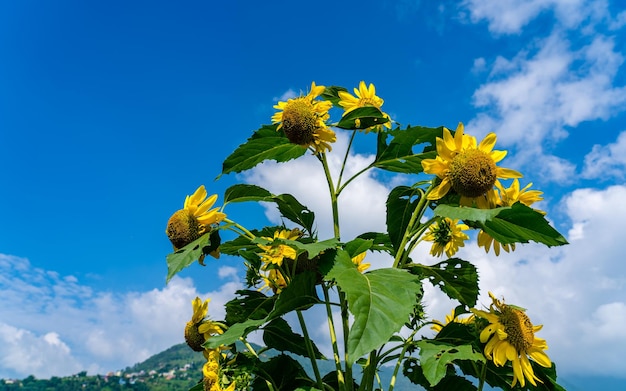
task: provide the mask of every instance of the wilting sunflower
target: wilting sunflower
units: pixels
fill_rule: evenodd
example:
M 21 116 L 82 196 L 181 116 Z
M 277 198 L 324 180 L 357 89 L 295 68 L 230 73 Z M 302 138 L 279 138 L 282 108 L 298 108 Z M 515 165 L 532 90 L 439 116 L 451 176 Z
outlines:
M 363 261 L 367 253 L 368 252 L 363 252 L 359 254 L 352 258 L 352 262 L 357 266 L 358 271 L 362 273 L 370 267 L 372 265 L 369 263 L 363 263 Z
M 461 196 L 461 205 L 471 205 L 476 197 L 482 196 L 490 190 L 498 183 L 499 179 L 518 178 L 523 176 L 515 170 L 499 167 L 495 165 L 506 156 L 507 152 L 494 150 L 496 139 L 495 133 L 490 133 L 477 145 L 475 137 L 464 134 L 464 125 L 460 122 L 453 136 L 448 128 L 443 128 L 443 138 L 436 138 L 436 145 L 437 155 L 435 159 L 422 159 L 422 166 L 425 173 L 437 175 L 442 181 L 426 197 L 430 200 L 436 200 L 445 196 L 451 188 Z
M 445 324 L 437 320 L 433 320 L 433 324 L 430 328 L 438 333 L 444 328 L 443 327 L 452 322 L 464 324 L 468 324 L 474 321 L 474 316 L 473 314 L 467 317 L 463 317 L 455 316 L 455 311 L 456 310 L 452 309 L 451 313 L 445 316 Z
M 534 326 L 522 308 L 505 304 L 489 292 L 492 302 L 488 312 L 475 309 L 470 310 L 477 316 L 486 320 L 490 323 L 480 332 L 480 341 L 485 344 L 484 355 L 497 366 L 504 366 L 507 361 L 512 361 L 513 377 L 511 388 L 519 382 L 523 388 L 527 379 L 532 385 L 537 386 L 536 381 L 542 382 L 534 373 L 530 362 L 529 357 L 538 364 L 546 368 L 551 367 L 551 360 L 544 351 L 548 349 L 546 341 L 534 335 L 541 329 L 542 325 Z
M 313 148 L 315 153 L 321 153 L 332 149 L 330 143 L 336 142 L 336 134 L 325 124 L 329 117 L 328 111 L 332 106 L 332 102 L 315 99 L 325 91 L 325 86 L 316 86 L 313 81 L 310 92 L 307 95 L 289 99 L 285 102 L 280 101 L 274 108 L 280 110 L 272 116 L 272 123 L 279 123 L 277 130 L 283 129 L 287 137 L 291 143 Z
M 166 233 L 176 251 L 197 239 L 205 233 L 209 231 L 212 225 L 218 224 L 226 218 L 225 214 L 219 211 L 219 207 L 211 209 L 217 199 L 217 195 L 213 195 L 207 198 L 207 192 L 203 184 L 191 195 L 186 197 L 183 208 L 175 212 L 169 219 L 167 224 Z
M 204 335 L 199 331 L 199 327 L 202 323 L 208 313 L 208 306 L 210 299 L 205 300 L 204 302 L 197 296 L 192 302 L 193 313 L 190 321 L 186 323 L 184 334 L 186 342 L 190 348 L 196 351 L 202 351 L 205 349 L 201 346 L 205 341 Z
M 448 257 L 451 257 L 458 251 L 459 247 L 464 247 L 464 241 L 470 238 L 467 235 L 461 231 L 470 229 L 466 224 L 458 224 L 459 219 L 453 220 L 446 217 L 438 222 L 433 223 L 424 237 L 424 240 L 433 242 L 431 249 L 430 254 L 434 256 L 441 256 L 445 252 Z
M 380 109 L 385 101 L 376 95 L 375 86 L 371 83 L 367 87 L 365 82 L 361 81 L 358 89 L 354 88 L 354 95 L 351 94 L 345 91 L 340 91 L 339 94 L 340 100 L 338 104 L 344 108 L 344 116 L 350 112 L 358 108 L 370 106 Z M 383 125 L 390 129 L 391 127 L 391 120 L 388 114 L 383 112 L 384 117 L 389 120 L 385 123 L 380 125 L 376 125 L 363 130 L 367 133 L 371 130 L 381 130 Z
M 497 191 L 493 190 L 488 192 L 487 196 L 483 198 L 483 202 L 479 202 L 478 205 L 481 208 L 490 209 L 505 206 L 511 206 L 517 202 L 520 202 L 525 205 L 529 206 L 538 201 L 543 200 L 542 196 L 543 192 L 536 190 L 529 190 L 533 183 L 530 183 L 520 190 L 519 179 L 514 179 L 509 188 L 504 188 L 500 182 L 496 183 Z M 488 253 L 492 245 L 496 256 L 499 256 L 501 247 L 506 253 L 511 250 L 515 250 L 515 244 L 504 244 L 499 242 L 482 230 L 478 233 L 477 240 L 478 246 L 484 248 Z M 545 214 L 545 211 L 537 210 L 540 213 Z
M 271 264 L 282 265 L 284 258 L 295 260 L 297 256 L 296 250 L 289 246 L 284 244 L 273 244 L 265 245 L 257 244 L 264 252 L 261 256 L 261 260 L 267 265 Z M 291 230 L 288 229 L 284 230 L 277 230 L 274 234 L 273 238 L 264 237 L 263 239 L 272 240 L 280 239 L 289 240 L 296 240 L 302 235 L 301 231 L 297 229 Z

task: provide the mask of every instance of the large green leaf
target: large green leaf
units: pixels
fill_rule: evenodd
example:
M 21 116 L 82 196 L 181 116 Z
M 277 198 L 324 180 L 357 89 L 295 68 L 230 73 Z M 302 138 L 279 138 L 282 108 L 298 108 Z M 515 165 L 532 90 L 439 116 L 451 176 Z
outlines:
M 219 244 L 220 238 L 217 230 L 215 230 L 201 236 L 201 237 L 173 253 L 168 254 L 166 257 L 168 271 L 166 279 L 167 284 L 173 276 L 199 259 L 203 254 L 207 254 L 216 249 Z
M 313 225 L 315 217 L 315 214 L 305 206 L 298 201 L 295 197 L 289 194 L 282 194 L 271 199 L 276 203 L 281 214 L 286 218 L 304 227 L 309 233 L 313 233 Z
M 268 348 L 272 348 L 282 352 L 291 352 L 305 357 L 309 357 L 304 337 L 298 334 L 294 333 L 288 323 L 282 318 L 276 318 L 264 327 L 263 340 Z M 325 359 L 325 358 L 311 340 L 314 357 L 316 359 Z
M 365 107 L 361 107 L 353 110 L 344 115 L 341 119 L 335 126 L 344 129 L 365 129 L 374 126 L 383 124 L 389 121 L 378 108 L 371 106 L 367 106 Z
M 360 235 L 357 237 L 359 238 L 372 241 L 372 245 L 370 248 L 371 251 L 379 251 L 386 252 L 392 255 L 395 254 L 393 246 L 388 234 L 384 233 L 372 232 L 368 232 Z
M 404 361 L 403 373 L 412 383 L 420 385 L 429 391 L 448 391 L 452 390 L 457 391 L 475 391 L 478 389 L 469 380 L 457 375 L 455 371 L 452 367 L 448 366 L 445 376 L 440 382 L 433 387 L 429 382 L 424 375 L 423 370 L 418 359 L 410 357 Z
M 511 208 L 503 209 L 493 218 L 484 222 L 476 221 L 473 225 L 484 230 L 489 235 L 499 242 L 504 244 L 517 243 L 527 243 L 531 241 L 544 244 L 548 246 L 558 246 L 567 244 L 567 240 L 556 230 L 552 227 L 542 214 L 535 210 L 517 201 Z
M 386 269 L 379 269 L 363 274 L 359 272 L 346 251 L 338 250 L 334 266 L 326 277 L 335 280 L 340 288 L 346 293 L 350 312 L 354 315 L 354 323 L 350 329 L 348 342 L 348 365 L 352 365 L 358 358 L 383 345 L 407 322 L 413 310 L 417 295 L 421 292 L 421 285 L 417 277 L 403 270 L 390 268 Z
M 346 243 L 344 246 L 344 250 L 348 252 L 348 253 L 352 258 L 370 249 L 374 242 L 372 239 L 367 240 L 360 238 L 356 238 L 351 241 Z
M 273 384 L 271 390 L 276 391 L 291 391 L 299 389 L 305 389 L 315 383 L 308 376 L 302 366 L 296 360 L 286 355 L 282 354 L 272 358 L 268 361 L 259 363 L 256 375 L 252 385 L 252 390 L 257 391 L 271 391 L 266 382 Z
M 398 186 L 389 193 L 386 205 L 387 207 L 386 222 L 390 240 L 396 252 L 398 251 L 412 215 L 418 203 L 421 189 L 407 186 Z
M 342 99 L 338 96 L 340 91 L 347 92 L 347 89 L 343 87 L 337 86 L 326 86 L 325 90 L 324 91 L 321 95 L 321 97 L 325 100 L 332 102 L 334 107 L 343 108 L 337 103 Z
M 236 202 L 257 201 L 267 201 L 273 195 L 267 190 L 255 185 L 243 184 L 237 184 L 230 187 L 225 191 L 224 198 L 224 204 Z
M 437 216 L 447 217 L 453 220 L 472 221 L 483 223 L 494 218 L 502 211 L 509 208 L 508 207 L 491 209 L 480 209 L 471 207 L 455 206 L 440 204 L 434 209 L 433 213 Z
M 421 340 L 416 343 L 420 350 L 420 361 L 425 378 L 427 379 L 431 386 L 435 386 L 445 377 L 448 370 L 448 366 L 455 361 L 462 360 L 468 360 L 476 362 L 485 362 L 485 358 L 482 353 L 474 351 L 471 345 L 449 345 L 440 343 L 436 343 L 426 340 Z
M 435 158 L 436 154 L 434 148 L 436 137 L 442 137 L 442 131 L 443 127 L 436 128 L 418 127 L 409 127 L 405 130 L 397 129 L 383 132 L 379 132 L 377 156 L 373 166 L 390 171 L 405 173 L 421 173 L 423 170 L 421 163 L 422 159 Z M 414 145 L 426 143 L 422 152 L 415 154 L 413 150 Z M 386 140 L 389 135 L 393 137 L 388 145 Z
M 240 290 L 235 293 L 239 296 L 227 302 L 225 306 L 226 311 L 226 315 L 225 319 L 227 324 L 231 324 L 243 322 L 249 319 L 265 319 L 274 307 L 275 297 L 268 297 L 262 293 L 256 290 Z
M 278 124 L 264 126 L 255 132 L 245 143 L 240 145 L 235 151 L 224 160 L 222 172 L 219 176 L 233 172 L 238 173 L 252 168 L 266 160 L 274 160 L 278 162 L 285 162 L 299 157 L 305 154 L 307 149 L 299 145 L 290 143 L 283 131 L 276 131 Z
M 478 282 L 479 278 L 477 270 L 475 266 L 468 262 L 457 258 L 450 258 L 450 259 L 440 262 L 432 266 L 428 266 L 419 264 L 411 264 L 409 270 L 414 274 L 428 279 L 434 286 L 438 287 L 451 298 L 469 307 L 475 306 L 479 291 L 479 287 Z
M 266 322 L 266 318 L 261 319 L 250 319 L 240 323 L 236 323 L 232 325 L 222 334 L 213 336 L 206 341 L 203 345 L 204 348 L 209 349 L 214 349 L 223 345 L 228 346 L 234 343 Z

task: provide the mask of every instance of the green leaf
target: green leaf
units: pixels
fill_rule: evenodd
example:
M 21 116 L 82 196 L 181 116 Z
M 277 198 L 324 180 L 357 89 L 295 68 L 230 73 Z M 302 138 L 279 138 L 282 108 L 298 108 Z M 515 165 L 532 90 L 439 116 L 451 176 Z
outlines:
M 232 325 L 222 334 L 213 336 L 206 341 L 203 345 L 204 348 L 209 349 L 214 349 L 223 345 L 228 346 L 234 343 L 247 334 L 256 329 L 261 325 L 265 323 L 267 319 L 250 319 L 240 323 L 236 323 Z
M 315 217 L 315 214 L 305 206 L 300 203 L 295 197 L 289 194 L 283 194 L 273 197 L 272 199 L 277 205 L 280 212 L 283 216 L 291 221 L 304 227 L 309 233 L 313 234 L 313 225 Z
M 389 119 L 385 117 L 381 110 L 373 106 L 362 107 L 357 108 L 345 114 L 335 126 L 344 129 L 364 129 L 389 122 Z
M 388 234 L 384 233 L 372 232 L 368 232 L 358 236 L 358 238 L 373 241 L 371 251 L 379 251 L 386 252 L 392 255 L 395 255 L 394 249 L 391 241 Z
M 236 202 L 255 201 L 267 201 L 273 195 L 267 190 L 255 185 L 243 184 L 238 184 L 230 187 L 225 191 L 224 198 L 224 204 Z
M 256 290 L 240 290 L 235 293 L 240 297 L 231 300 L 225 304 L 226 314 L 225 319 L 227 324 L 239 323 L 249 319 L 265 319 L 274 307 L 275 297 L 268 297 L 262 293 Z
M 282 290 L 277 299 L 274 308 L 267 318 L 270 320 L 276 318 L 296 309 L 306 309 L 315 304 L 320 303 L 315 287 L 317 279 L 316 273 L 311 272 L 303 272 L 295 276 L 286 288 Z
M 334 107 L 343 108 L 337 103 L 342 99 L 338 96 L 340 91 L 347 92 L 347 89 L 343 87 L 337 86 L 327 86 L 324 91 L 321 95 L 321 97 L 325 100 L 332 102 Z
M 502 244 L 521 243 L 526 243 L 533 241 L 544 244 L 548 246 L 558 246 L 567 244 L 567 240 L 557 231 L 553 228 L 541 213 L 519 202 L 507 209 L 503 208 L 494 218 L 483 223 L 479 221 L 475 222 L 475 226 L 480 228 L 496 240 Z
M 510 208 L 508 207 L 489 209 L 482 209 L 460 206 L 453 206 L 444 204 L 440 204 L 433 211 L 434 215 L 438 216 L 447 217 L 453 220 L 458 219 L 464 221 L 471 221 L 483 223 L 494 218 L 502 211 Z
M 450 345 L 438 343 L 434 343 L 426 340 L 419 340 L 416 344 L 420 349 L 420 361 L 425 378 L 427 379 L 431 386 L 437 385 L 445 376 L 448 370 L 447 366 L 458 360 L 468 360 L 478 362 L 485 362 L 484 356 L 480 353 L 474 351 L 471 345 Z
M 282 352 L 286 351 L 306 357 L 309 357 L 304 337 L 298 334 L 294 333 L 288 323 L 282 318 L 276 318 L 264 327 L 263 340 L 268 348 L 272 348 Z M 325 358 L 314 344 L 312 344 L 314 359 L 325 359 Z
M 372 239 L 367 240 L 360 238 L 356 238 L 351 241 L 346 243 L 344 246 L 344 250 L 347 251 L 351 258 L 352 258 L 370 249 L 374 242 Z
M 282 354 L 272 358 L 268 361 L 259 363 L 255 379 L 252 385 L 252 389 L 256 391 L 269 391 L 270 389 L 265 382 L 271 382 L 273 391 L 290 391 L 295 390 L 301 387 L 307 387 L 314 383 L 308 376 L 300 364 L 292 358 L 286 355 Z
M 414 274 L 428 279 L 433 285 L 438 287 L 451 298 L 469 307 L 475 306 L 478 297 L 479 289 L 478 282 L 479 278 L 477 270 L 475 266 L 468 262 L 457 258 L 450 258 L 450 259 L 440 262 L 432 266 L 428 266 L 419 264 L 411 264 L 409 270 Z
M 391 242 L 395 251 L 398 251 L 412 215 L 418 203 L 420 194 L 422 189 L 404 186 L 399 186 L 391 190 L 386 203 L 387 207 L 386 220 L 387 228 Z
M 386 170 L 394 172 L 407 173 L 421 173 L 423 170 L 421 163 L 422 159 L 433 159 L 436 155 L 434 148 L 436 137 L 442 137 L 443 127 L 434 128 L 418 127 L 408 127 L 406 130 L 398 129 L 387 131 L 380 131 L 378 134 L 378 146 L 377 155 L 375 160 L 373 166 Z M 423 143 L 427 143 L 422 152 L 417 154 L 413 153 L 413 146 Z M 388 145 L 386 139 L 390 134 L 392 138 Z
M 413 310 L 417 295 L 421 292 L 421 284 L 417 278 L 406 271 L 392 268 L 375 270 L 364 274 L 360 273 L 352 262 L 349 254 L 345 251 L 338 250 L 335 264 L 326 277 L 335 280 L 340 288 L 346 293 L 350 312 L 354 315 L 354 322 L 350 330 L 348 342 L 348 365 L 352 365 L 358 358 L 383 345 L 407 322 Z
M 222 175 L 232 173 L 238 173 L 252 168 L 266 160 L 274 160 L 278 162 L 285 162 L 299 157 L 305 154 L 307 149 L 299 145 L 293 144 L 289 141 L 282 131 L 276 131 L 278 124 L 272 125 L 265 125 L 254 133 L 245 143 L 240 145 L 235 151 L 224 160 L 223 165 L 222 172 L 218 178 Z
M 207 233 L 199 238 L 175 252 L 167 255 L 166 260 L 168 268 L 168 273 L 166 279 L 167 284 L 173 276 L 199 259 L 201 255 L 206 253 L 202 251 L 206 246 L 211 247 L 211 235 Z

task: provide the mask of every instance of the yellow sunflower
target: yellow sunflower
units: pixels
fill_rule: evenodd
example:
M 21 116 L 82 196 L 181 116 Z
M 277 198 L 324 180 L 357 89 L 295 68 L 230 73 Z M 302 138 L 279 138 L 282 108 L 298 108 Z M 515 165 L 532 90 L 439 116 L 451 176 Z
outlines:
M 362 273 L 370 267 L 372 265 L 369 263 L 363 263 L 363 261 L 367 253 L 368 252 L 363 252 L 359 254 L 352 258 L 352 262 L 357 266 L 358 271 Z
M 186 197 L 183 208 L 175 212 L 169 219 L 167 224 L 166 233 L 176 251 L 197 239 L 209 230 L 212 225 L 218 224 L 226 218 L 226 214 L 220 212 L 218 207 L 211 209 L 217 199 L 217 195 L 213 195 L 207 198 L 207 192 L 203 184 L 191 195 Z
M 424 240 L 433 242 L 430 254 L 434 256 L 440 256 L 445 252 L 448 257 L 451 257 L 458 251 L 459 247 L 464 247 L 464 241 L 470 238 L 467 235 L 461 231 L 470 229 L 466 224 L 458 224 L 459 219 L 454 220 L 446 217 L 438 222 L 433 223 L 424 237 Z
M 376 95 L 375 86 L 371 83 L 367 87 L 365 82 L 361 81 L 358 89 L 354 88 L 355 96 L 345 91 L 340 91 L 339 94 L 340 100 L 338 104 L 344 108 L 344 116 L 355 109 L 368 106 L 372 106 L 380 109 L 385 101 Z M 383 112 L 384 117 L 389 120 L 385 124 L 377 125 L 364 129 L 366 133 L 372 130 L 380 130 L 384 126 L 390 129 L 391 127 L 391 120 L 388 114 Z
M 455 317 L 455 311 L 456 310 L 452 309 L 451 313 L 445 316 L 445 324 L 437 320 L 433 320 L 433 324 L 430 328 L 438 333 L 443 329 L 443 327 L 452 322 L 464 324 L 468 324 L 474 321 L 474 316 L 473 314 L 468 317 L 464 317 L 462 318 L 458 316 Z
M 530 363 L 529 357 L 538 364 L 546 368 L 551 367 L 551 360 L 544 351 L 548 349 L 546 341 L 534 335 L 541 329 L 542 325 L 534 326 L 522 308 L 505 304 L 489 292 L 492 302 L 488 312 L 475 309 L 471 310 L 476 316 L 487 320 L 489 324 L 480 333 L 480 343 L 486 343 L 484 350 L 485 356 L 497 366 L 504 366 L 508 361 L 512 361 L 513 373 L 513 379 L 511 384 L 512 388 L 519 382 L 520 386 L 524 387 L 527 379 L 532 385 L 537 386 L 536 381 L 542 382 L 535 374 Z
M 536 190 L 529 190 L 533 183 L 530 183 L 520 190 L 519 179 L 514 179 L 509 188 L 504 188 L 501 183 L 495 183 L 498 191 L 492 190 L 478 204 L 479 208 L 490 209 L 505 206 L 510 206 L 519 201 L 524 205 L 529 206 L 538 201 L 543 200 L 542 196 L 543 192 Z M 479 247 L 483 247 L 488 254 L 492 245 L 496 256 L 499 256 L 501 249 L 508 252 L 515 249 L 515 244 L 502 244 L 485 232 L 481 230 L 478 234 L 477 241 Z M 537 210 L 540 213 L 545 214 L 545 211 Z
M 199 327 L 202 323 L 208 313 L 208 306 L 210 299 L 205 300 L 204 302 L 197 296 L 192 302 L 192 306 L 193 312 L 191 320 L 186 323 L 184 334 L 186 342 L 190 348 L 196 351 L 203 351 L 204 349 L 202 345 L 205 341 L 204 335 L 199 331 Z
M 288 284 L 286 280 L 280 271 L 276 269 L 272 269 L 265 271 L 264 275 L 262 275 L 263 285 L 258 290 L 261 291 L 272 290 L 275 294 L 281 292 Z
M 289 246 L 284 244 L 273 244 L 265 245 L 257 244 L 265 252 L 261 255 L 261 259 L 266 265 L 274 264 L 281 266 L 284 258 L 295 260 L 297 256 L 296 250 Z M 290 230 L 277 230 L 274 234 L 273 238 L 263 237 L 263 239 L 272 240 L 280 239 L 289 240 L 297 240 L 301 235 L 301 231 L 297 229 Z
M 330 143 L 336 142 L 336 134 L 327 126 L 326 122 L 329 118 L 328 110 L 332 107 L 332 102 L 315 99 L 325 91 L 325 86 L 316 86 L 313 81 L 310 92 L 307 95 L 289 99 L 285 102 L 280 101 L 274 108 L 280 111 L 272 116 L 272 123 L 279 123 L 277 130 L 283 129 L 287 137 L 291 143 L 313 148 L 314 153 L 322 153 L 328 150 L 332 150 Z
M 473 136 L 465 135 L 463 123 L 459 123 L 454 136 L 447 128 L 443 128 L 443 138 L 436 138 L 436 145 L 437 155 L 435 159 L 423 159 L 422 164 L 425 173 L 437 175 L 442 181 L 426 197 L 430 200 L 438 200 L 444 196 L 452 189 L 461 195 L 461 205 L 471 205 L 476 197 L 482 196 L 491 189 L 500 179 L 519 178 L 521 174 L 515 170 L 499 167 L 495 165 L 506 156 L 507 152 L 494 150 L 496 139 L 495 133 L 490 133 L 478 144 Z
M 235 391 L 235 382 L 231 382 L 229 386 L 225 389 L 221 387 L 220 380 L 220 362 L 221 352 L 217 349 L 210 349 L 205 355 L 207 362 L 203 366 L 202 370 L 203 374 L 203 387 L 204 391 Z

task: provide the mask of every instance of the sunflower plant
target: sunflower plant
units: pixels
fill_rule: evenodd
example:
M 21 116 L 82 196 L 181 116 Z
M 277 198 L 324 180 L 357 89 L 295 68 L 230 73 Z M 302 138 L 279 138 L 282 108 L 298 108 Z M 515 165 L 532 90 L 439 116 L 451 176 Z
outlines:
M 166 231 L 175 251 L 167 256 L 168 280 L 196 261 L 205 266 L 207 254 L 217 259 L 221 254 L 240 258 L 246 270 L 246 289 L 239 290 L 225 306 L 225 319 L 217 321 L 209 318 L 208 301 L 197 298 L 192 302 L 192 315 L 185 327 L 185 338 L 192 349 L 202 351 L 207 359 L 199 382 L 192 390 L 331 390 L 350 391 L 393 390 L 400 376 L 428 390 L 482 390 L 486 387 L 522 390 L 564 390 L 556 381 L 556 369 L 546 352 L 548 343 L 537 335 L 542 326 L 533 324 L 525 310 L 491 294 L 492 304 L 479 306 L 479 272 L 472 262 L 454 256 L 474 232 L 477 244 L 489 252 L 514 251 L 517 243 L 537 242 L 549 247 L 567 244 L 565 238 L 546 221 L 545 213 L 530 206 L 543 198 L 540 191 L 520 186 L 521 172 L 500 166 L 507 152 L 495 149 L 497 138 L 493 132 L 480 141 L 465 132 L 462 123 L 453 130 L 444 127 L 402 126 L 382 110 L 383 102 L 373 84 L 361 83 L 352 93 L 343 87 L 312 85 L 307 93 L 278 103 L 270 124 L 262 126 L 224 160 L 219 176 L 244 172 L 270 159 L 284 164 L 312 153 L 327 180 L 334 232 L 321 236 L 316 227 L 316 213 L 290 194 L 274 194 L 259 186 L 242 183 L 227 188 L 220 207 L 217 195 L 209 196 L 204 186 L 200 186 L 169 219 Z M 381 170 L 404 178 L 389 192 L 386 202 L 386 229 L 382 232 L 364 232 L 355 237 L 341 237 L 341 226 L 351 222 L 342 220 L 338 200 L 355 179 L 369 170 Z M 282 217 L 282 226 L 245 227 L 235 221 L 236 211 L 225 210 L 242 202 L 273 203 Z M 356 136 L 371 139 L 377 153 L 369 165 L 349 178 L 342 177 Z M 431 283 L 458 304 L 443 322 L 428 317 L 428 297 L 424 295 L 423 283 Z M 327 160 L 338 132 L 347 132 L 351 138 L 337 177 L 332 175 Z M 430 254 L 443 259 L 435 264 L 413 258 L 418 245 L 430 246 Z M 328 338 L 313 338 L 312 330 L 324 316 Z

